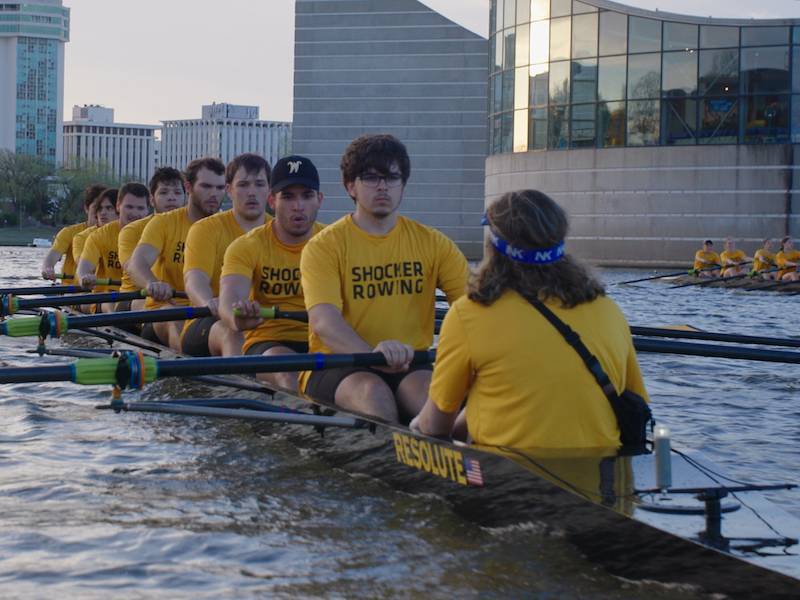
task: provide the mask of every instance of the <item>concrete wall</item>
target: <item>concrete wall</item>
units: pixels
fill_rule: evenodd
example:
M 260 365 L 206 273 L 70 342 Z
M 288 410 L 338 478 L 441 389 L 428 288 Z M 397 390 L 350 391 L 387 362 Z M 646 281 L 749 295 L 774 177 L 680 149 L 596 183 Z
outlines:
M 330 223 L 352 210 L 353 203 L 342 187 L 339 166 L 341 156 L 348 143 L 360 134 L 386 132 L 394 134 L 407 145 L 411 159 L 411 176 L 401 210 L 404 214 L 438 228 L 457 242 L 470 259 L 481 257 L 482 230 L 479 224 L 484 195 L 484 164 L 487 151 L 487 116 L 488 42 L 414 0 L 296 0 L 293 152 L 311 158 L 319 169 L 325 200 L 319 219 Z
M 732 236 L 750 256 L 764 237 L 800 236 L 800 176 L 796 175 L 800 161 L 800 153 L 793 145 L 735 146 L 717 146 L 592 149 L 495 155 L 486 160 L 486 203 L 507 191 L 525 188 L 539 189 L 557 200 L 570 214 L 572 228 L 567 250 L 596 264 L 628 266 L 686 266 L 703 239 L 712 238 L 719 252 L 725 237 Z

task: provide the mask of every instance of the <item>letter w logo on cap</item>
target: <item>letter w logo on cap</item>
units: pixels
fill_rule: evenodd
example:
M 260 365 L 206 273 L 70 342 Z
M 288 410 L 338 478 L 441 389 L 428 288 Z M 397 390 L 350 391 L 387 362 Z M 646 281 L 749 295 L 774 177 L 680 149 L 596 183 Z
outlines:
M 289 170 L 289 174 L 297 173 L 302 163 L 302 161 L 288 161 Z

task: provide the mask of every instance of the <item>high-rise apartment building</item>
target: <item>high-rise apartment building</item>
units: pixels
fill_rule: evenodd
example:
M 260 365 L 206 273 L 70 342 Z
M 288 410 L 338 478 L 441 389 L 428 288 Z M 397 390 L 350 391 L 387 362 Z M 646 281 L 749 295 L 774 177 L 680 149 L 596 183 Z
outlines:
M 246 106 L 223 103 L 202 106 L 202 117 L 198 119 L 174 120 L 163 121 L 160 164 L 180 168 L 184 167 L 192 160 L 206 156 L 217 157 L 226 163 L 239 154 L 251 152 L 261 155 L 271 164 L 291 151 L 291 123 L 260 120 L 258 106 Z
M 64 7 L 61 0 L 25 0 L 25 2 L 0 2 L 0 148 L 11 150 L 18 153 L 38 156 L 52 163 L 61 163 L 64 81 L 64 45 L 69 39 L 69 9 Z
M 93 168 L 106 171 L 122 179 L 140 181 L 146 183 L 153 174 L 156 164 L 156 144 L 155 133 L 158 127 L 154 125 L 115 123 L 113 109 L 95 105 L 73 107 L 72 120 L 64 124 L 64 165 L 73 168 Z

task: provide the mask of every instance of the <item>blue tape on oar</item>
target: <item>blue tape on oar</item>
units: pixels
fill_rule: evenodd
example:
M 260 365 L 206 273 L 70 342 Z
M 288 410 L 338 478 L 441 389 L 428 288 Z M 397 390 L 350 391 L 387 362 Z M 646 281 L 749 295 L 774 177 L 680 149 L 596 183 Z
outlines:
M 191 306 L 186 308 L 187 319 L 193 319 L 195 314 L 194 307 L 191 307 Z
M 315 364 L 314 369 L 316 370 L 320 370 L 324 368 L 325 364 L 325 355 L 321 353 L 316 353 L 315 356 Z

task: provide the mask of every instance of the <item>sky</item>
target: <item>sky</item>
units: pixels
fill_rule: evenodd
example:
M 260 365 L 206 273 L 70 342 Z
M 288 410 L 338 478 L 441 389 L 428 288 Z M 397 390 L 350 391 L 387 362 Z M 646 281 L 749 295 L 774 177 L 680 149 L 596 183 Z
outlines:
M 261 119 L 287 121 L 292 119 L 294 0 L 125 0 L 63 0 L 71 10 L 71 32 L 65 55 L 65 120 L 71 119 L 72 105 L 99 104 L 115 109 L 116 122 L 157 124 L 168 119 L 199 118 L 202 105 L 217 101 L 260 106 Z M 800 17 L 800 0 L 624 0 L 625 5 L 703 16 L 760 18 L 783 16 Z M 487 36 L 489 0 L 423 0 L 425 4 L 480 35 Z

